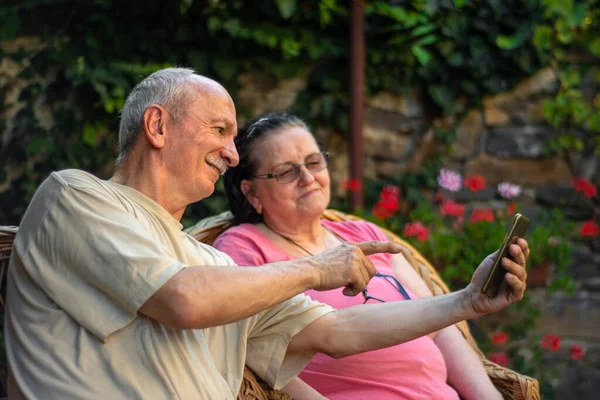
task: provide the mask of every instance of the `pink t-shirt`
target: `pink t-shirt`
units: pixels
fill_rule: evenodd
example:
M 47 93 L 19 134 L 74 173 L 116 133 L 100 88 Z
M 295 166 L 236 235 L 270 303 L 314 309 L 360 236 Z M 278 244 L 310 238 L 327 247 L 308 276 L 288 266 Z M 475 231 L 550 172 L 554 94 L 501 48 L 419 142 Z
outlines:
M 400 345 L 347 357 L 340 359 L 334 359 L 318 352 L 299 377 L 329 399 L 459 399 L 456 391 L 447 384 L 447 372 L 443 357 L 437 346 L 428 335 Z M 243 224 L 229 229 L 218 238 L 214 245 L 218 249 L 230 255 L 237 264 L 243 266 L 254 266 L 296 258 L 275 245 L 254 226 L 250 224 Z M 373 224 L 366 222 L 334 222 L 322 220 L 322 224 L 345 240 L 354 242 L 373 240 L 387 241 L 385 234 Z M 335 308 L 339 309 L 363 303 L 364 299 L 362 295 L 351 297 L 343 295 L 341 288 L 329 291 L 318 291 L 310 290 L 304 293 L 313 299 L 330 305 Z M 382 278 L 374 277 L 368 284 L 368 294 L 388 301 L 401 301 L 406 300 L 394 286 Z M 369 257 L 378 272 L 393 275 L 389 254 L 376 254 Z M 418 297 L 405 288 L 412 299 Z M 377 302 L 370 299 L 369 303 Z

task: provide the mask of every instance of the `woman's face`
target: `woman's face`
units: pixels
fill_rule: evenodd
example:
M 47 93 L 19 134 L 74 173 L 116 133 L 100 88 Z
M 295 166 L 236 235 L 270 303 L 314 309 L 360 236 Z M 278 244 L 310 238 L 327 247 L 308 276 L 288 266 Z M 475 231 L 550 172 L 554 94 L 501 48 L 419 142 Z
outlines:
M 250 181 L 245 181 L 251 184 L 246 194 L 247 198 L 257 210 L 261 210 L 266 222 L 275 221 L 280 224 L 284 221 L 293 221 L 299 218 L 305 218 L 309 219 L 318 218 L 327 207 L 330 199 L 330 178 L 327 168 L 311 173 L 304 165 L 300 170 L 300 174 L 298 178 L 288 183 L 280 183 L 275 179 L 266 179 L 254 178 Z M 256 145 L 253 150 L 253 156 L 257 163 L 255 175 L 259 175 L 273 173 L 276 168 L 287 163 L 302 164 L 315 159 L 320 150 L 313 136 L 305 128 L 294 126 L 272 134 Z

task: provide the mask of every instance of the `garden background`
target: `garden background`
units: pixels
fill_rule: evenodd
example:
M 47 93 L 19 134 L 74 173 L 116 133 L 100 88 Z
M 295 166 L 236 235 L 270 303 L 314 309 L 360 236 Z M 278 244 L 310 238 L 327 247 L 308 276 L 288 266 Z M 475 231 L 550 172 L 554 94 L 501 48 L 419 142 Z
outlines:
M 17 225 L 38 185 L 53 170 L 79 167 L 105 179 L 111 175 L 117 150 L 118 113 L 128 92 L 141 78 L 164 66 L 189 66 L 222 83 L 229 90 L 237 107 L 239 122 L 266 111 L 288 108 L 305 118 L 332 155 L 333 207 L 348 210 L 349 191 L 365 190 L 366 206 L 355 212 L 406 237 L 435 264 L 452 288 L 462 287 L 479 261 L 502 241 L 505 229 L 516 210 L 533 220 L 528 236 L 533 251 L 529 268 L 529 292 L 525 301 L 502 313 L 477 320 L 471 325 L 480 346 L 492 360 L 540 379 L 543 398 L 595 398 L 600 390 L 600 145 L 600 0 L 411 0 L 369 1 L 365 6 L 366 77 L 364 186 L 348 177 L 349 39 L 349 2 L 338 0 L 199 1 L 22 0 L 0 8 L 0 225 Z M 221 185 L 214 196 L 188 208 L 183 221 L 185 227 L 227 208 Z

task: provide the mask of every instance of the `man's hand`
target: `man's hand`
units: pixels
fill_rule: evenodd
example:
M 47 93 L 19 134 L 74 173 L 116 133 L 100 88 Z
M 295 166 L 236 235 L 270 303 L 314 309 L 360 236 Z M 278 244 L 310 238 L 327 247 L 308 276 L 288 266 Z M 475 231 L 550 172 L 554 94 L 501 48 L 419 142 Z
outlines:
M 489 313 L 498 311 L 522 299 L 526 288 L 526 283 L 527 275 L 525 267 L 526 261 L 530 254 L 530 250 L 525 239 L 519 238 L 516 244 L 512 244 L 509 248 L 509 252 L 513 259 L 504 257 L 501 262 L 502 267 L 507 271 L 498 293 L 496 297 L 490 298 L 480 292 L 491 267 L 496 253 L 491 254 L 487 256 L 474 273 L 471 282 L 465 290 L 468 295 L 469 304 L 474 314 L 468 318 L 474 318 Z
M 401 252 L 401 246 L 392 242 L 388 242 L 370 241 L 371 242 L 350 243 L 346 243 L 307 259 L 313 263 L 313 267 L 317 275 L 316 285 L 313 289 L 321 291 L 334 289 L 344 286 L 343 294 L 347 296 L 359 295 L 376 272 L 375 268 L 371 262 L 366 256 L 372 254 L 386 252 L 395 254 Z

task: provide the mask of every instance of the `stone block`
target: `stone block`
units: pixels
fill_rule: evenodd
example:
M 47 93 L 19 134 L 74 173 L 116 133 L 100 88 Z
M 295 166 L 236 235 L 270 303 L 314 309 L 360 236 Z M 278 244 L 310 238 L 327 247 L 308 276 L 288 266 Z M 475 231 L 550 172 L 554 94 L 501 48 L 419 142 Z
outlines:
M 517 102 L 521 102 L 538 96 L 555 92 L 558 88 L 557 72 L 552 67 L 546 67 L 537 72 L 534 76 L 524 80 L 515 87 L 512 91 L 503 93 L 490 97 L 484 98 L 483 103 L 485 108 L 496 107 L 505 107 Z
M 465 162 L 465 174 L 479 174 L 483 175 L 489 185 L 495 185 L 502 182 L 508 182 L 524 185 L 560 184 L 569 182 L 571 175 L 567 165 L 563 160 L 558 157 L 551 157 L 532 160 L 530 159 L 499 159 L 485 154 L 481 154 Z
M 484 111 L 484 115 L 485 125 L 492 127 L 499 127 L 506 126 L 510 121 L 510 116 L 504 111 L 498 108 L 486 108 Z
M 573 219 L 580 220 L 587 220 L 593 217 L 594 213 L 594 205 L 592 200 L 586 197 L 581 193 L 576 191 L 573 187 L 565 185 L 549 185 L 536 187 L 536 201 L 543 205 L 551 207 L 558 207 L 563 211 L 565 215 Z
M 482 113 L 478 110 L 470 110 L 462 120 L 456 130 L 456 141 L 453 146 L 454 151 L 452 155 L 453 158 L 465 158 L 477 153 L 481 137 L 486 131 L 484 124 Z
M 502 158 L 535 158 L 543 156 L 543 149 L 545 145 L 556 133 L 553 127 L 542 125 L 529 125 L 527 126 L 514 126 L 492 129 L 487 136 L 486 145 L 486 152 L 494 156 Z
M 388 92 L 380 92 L 374 96 L 367 98 L 366 103 L 367 106 L 375 109 L 397 113 L 407 117 L 412 117 L 414 118 L 423 116 L 423 107 L 420 93 L 416 89 L 411 89 L 406 96 L 401 96 Z
M 371 128 L 390 131 L 390 132 L 411 133 L 423 128 L 423 120 L 415 118 L 410 118 L 396 112 L 383 110 L 367 107 L 365 110 L 365 125 Z
M 600 368 L 588 368 L 577 365 L 569 365 L 561 376 L 555 391 L 555 398 L 567 400 L 597 400 L 600 392 Z
M 582 289 L 600 293 L 600 254 L 595 254 L 588 248 L 584 246 L 577 246 L 573 252 L 573 260 L 570 269 L 570 273 L 573 278 L 581 281 Z
M 540 307 L 540 317 L 536 326 L 536 332 L 541 335 L 548 334 L 555 334 L 562 337 L 578 338 L 583 341 L 600 342 L 600 294 L 587 292 L 582 290 L 576 291 L 573 296 L 560 292 L 551 294 L 542 289 L 538 289 L 529 291 L 533 301 Z
M 385 129 L 377 128 L 367 125 L 364 128 L 364 144 L 365 156 L 385 159 L 390 160 L 399 160 L 411 140 L 410 135 L 404 135 Z
M 514 110 L 512 109 L 510 110 L 511 116 L 514 120 L 519 122 L 525 125 L 532 124 L 541 124 L 547 121 L 543 114 L 543 107 L 540 101 L 536 101 L 534 102 L 529 102 L 522 104 L 517 104 Z
M 285 109 L 293 105 L 299 92 L 306 87 L 306 78 L 302 76 L 288 79 L 278 80 L 265 75 L 253 75 L 248 73 L 239 75 L 240 89 L 236 101 L 240 106 L 249 109 L 250 113 L 254 116 L 271 111 Z

